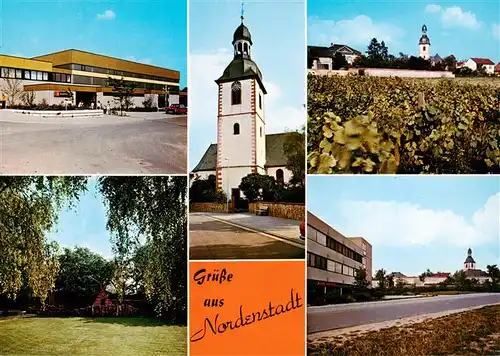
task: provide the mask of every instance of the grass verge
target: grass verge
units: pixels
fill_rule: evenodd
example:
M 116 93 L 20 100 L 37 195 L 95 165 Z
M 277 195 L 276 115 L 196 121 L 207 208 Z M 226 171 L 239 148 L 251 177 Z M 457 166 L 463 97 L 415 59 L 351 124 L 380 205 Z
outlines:
M 500 355 L 500 305 L 496 305 L 438 318 L 420 323 L 398 327 L 393 327 L 349 338 L 338 337 L 330 341 L 309 346 L 308 355 L 356 356 L 377 355 L 383 356 L 420 355 Z
M 155 320 L 140 318 L 47 318 L 33 317 L 31 318 L 22 318 L 0 319 L 0 355 L 106 355 L 186 355 L 187 349 L 187 342 L 186 327 L 166 325 Z

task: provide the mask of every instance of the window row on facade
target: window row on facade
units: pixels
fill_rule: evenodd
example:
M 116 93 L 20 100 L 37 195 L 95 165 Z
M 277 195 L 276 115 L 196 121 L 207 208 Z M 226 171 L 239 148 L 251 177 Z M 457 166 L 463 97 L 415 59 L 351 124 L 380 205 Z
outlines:
M 109 86 L 107 78 L 102 78 L 92 77 L 77 75 L 73 75 L 73 84 L 90 85 L 94 85 L 104 87 Z M 138 90 L 139 89 L 161 90 L 165 90 L 165 85 L 150 83 L 137 82 L 133 82 Z
M 318 268 L 319 269 L 344 275 L 353 277 L 357 274 L 357 269 L 343 264 L 326 258 L 313 253 L 308 252 L 308 257 L 307 261 L 308 267 Z
M 62 73 L 54 73 L 41 71 L 10 68 L 2 67 L 0 73 L 0 77 L 7 78 L 24 80 L 41 81 L 71 83 L 71 75 L 66 74 Z
M 154 80 L 161 81 L 168 81 L 176 83 L 179 83 L 179 79 L 173 78 L 156 76 L 130 72 L 117 70 L 106 68 L 85 65 L 77 64 L 68 64 L 64 65 L 57 66 L 58 68 L 62 68 L 81 71 L 112 75 L 127 77 L 132 77 L 137 78 Z
M 336 240 L 335 239 L 324 234 L 310 226 L 308 226 L 308 230 L 307 235 L 308 239 L 310 239 L 339 253 L 359 263 L 363 263 L 363 256 L 355 251 Z

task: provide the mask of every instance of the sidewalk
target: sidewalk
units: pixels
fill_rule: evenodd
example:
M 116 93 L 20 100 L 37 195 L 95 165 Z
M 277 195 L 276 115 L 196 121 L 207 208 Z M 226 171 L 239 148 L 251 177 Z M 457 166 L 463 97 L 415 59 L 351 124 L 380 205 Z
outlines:
M 218 219 L 226 221 L 233 224 L 252 229 L 262 232 L 277 236 L 278 237 L 304 245 L 304 240 L 300 239 L 300 233 L 299 228 L 300 222 L 295 220 L 285 219 L 268 216 L 257 216 L 251 213 L 237 213 L 233 214 L 219 213 L 207 213 L 211 216 Z

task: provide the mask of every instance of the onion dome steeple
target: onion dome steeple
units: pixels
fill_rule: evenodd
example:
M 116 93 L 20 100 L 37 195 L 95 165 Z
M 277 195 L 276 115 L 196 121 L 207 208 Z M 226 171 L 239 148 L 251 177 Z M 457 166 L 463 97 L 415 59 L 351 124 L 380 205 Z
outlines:
M 430 40 L 428 36 L 427 35 L 427 26 L 424 24 L 422 27 L 422 35 L 419 41 L 419 45 L 420 44 L 430 45 Z
M 244 23 L 244 15 L 243 4 L 242 2 L 241 22 L 234 32 L 232 44 L 234 49 L 234 57 L 230 64 L 226 68 L 222 76 L 216 80 L 216 83 L 230 82 L 232 81 L 252 78 L 256 78 L 264 93 L 267 94 L 262 81 L 262 75 L 260 70 L 256 63 L 251 58 L 251 48 L 253 44 L 250 32 L 248 28 Z

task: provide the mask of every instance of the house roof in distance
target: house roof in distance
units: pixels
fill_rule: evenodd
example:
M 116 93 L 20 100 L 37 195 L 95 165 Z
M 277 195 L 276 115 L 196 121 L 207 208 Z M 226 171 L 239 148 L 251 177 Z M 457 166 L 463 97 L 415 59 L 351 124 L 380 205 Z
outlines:
M 474 57 L 470 59 L 476 63 L 476 64 L 483 65 L 494 65 L 494 62 L 487 58 L 478 58 Z
M 287 158 L 284 151 L 284 145 L 287 133 L 280 133 L 276 134 L 270 134 L 266 135 L 266 167 L 282 167 L 287 165 Z M 197 165 L 192 171 L 193 173 L 203 171 L 216 171 L 217 155 L 217 144 L 211 144 Z
M 331 43 L 330 47 L 314 46 L 308 46 L 308 55 L 312 57 L 334 57 L 337 52 L 341 53 L 345 55 L 351 54 L 354 55 L 361 55 L 361 52 L 349 46 L 340 44 L 335 44 Z

